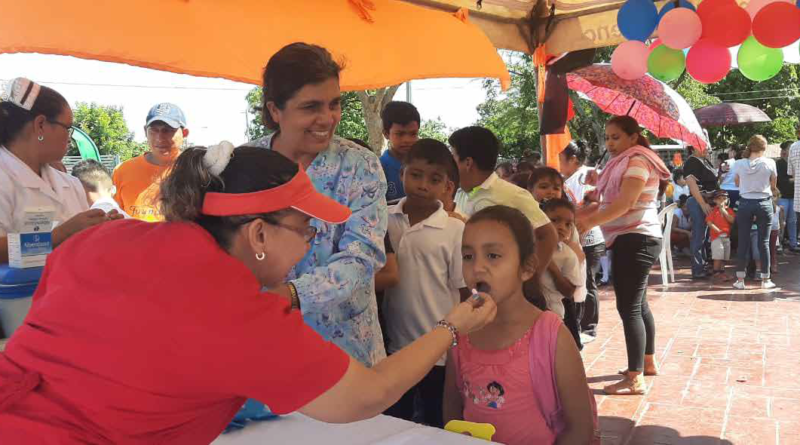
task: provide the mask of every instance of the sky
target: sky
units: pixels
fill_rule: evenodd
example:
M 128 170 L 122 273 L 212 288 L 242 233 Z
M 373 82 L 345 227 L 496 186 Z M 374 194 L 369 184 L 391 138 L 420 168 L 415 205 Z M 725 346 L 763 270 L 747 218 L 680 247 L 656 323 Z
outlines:
M 190 143 L 201 145 L 215 144 L 225 139 L 235 144 L 245 143 L 246 124 L 249 119 L 245 98 L 252 85 L 215 78 L 196 77 L 136 67 L 129 65 L 79 59 L 74 57 L 33 54 L 1 54 L 0 59 L 0 80 L 6 81 L 16 77 L 26 77 L 55 89 L 65 96 L 73 107 L 78 102 L 92 102 L 103 105 L 122 106 L 129 129 L 135 133 L 135 140 L 144 141 L 144 125 L 149 108 L 160 102 L 172 102 L 181 107 L 186 114 Z M 424 120 L 440 117 L 447 126 L 454 129 L 473 124 L 478 118 L 476 107 L 486 98 L 479 79 L 432 79 L 412 82 L 412 101 L 418 108 Z M 395 97 L 399 100 L 406 100 L 406 89 L 402 86 Z

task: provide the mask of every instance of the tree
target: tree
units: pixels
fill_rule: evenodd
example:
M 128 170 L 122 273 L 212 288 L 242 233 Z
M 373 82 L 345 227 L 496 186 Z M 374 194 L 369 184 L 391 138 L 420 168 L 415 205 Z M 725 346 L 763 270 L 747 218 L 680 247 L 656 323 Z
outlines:
M 441 117 L 437 117 L 436 119 L 430 120 L 424 120 L 420 128 L 419 135 L 420 138 L 428 138 L 437 140 L 447 144 L 449 136 L 452 132 L 441 119 Z
M 130 132 L 124 119 L 123 108 L 115 106 L 105 106 L 94 104 L 78 103 L 74 110 L 74 126 L 81 129 L 89 135 L 98 147 L 100 154 L 106 155 L 111 154 L 119 155 L 121 160 L 124 161 L 141 154 L 147 151 L 147 144 L 138 143 L 133 140 L 134 134 Z M 80 154 L 77 148 L 72 146 L 67 154 L 75 156 Z
M 383 109 L 393 98 L 400 85 L 397 85 L 374 90 L 358 91 L 356 93 L 360 101 L 368 135 L 368 143 L 377 154 L 382 153 L 385 143 L 385 139 L 383 135 L 383 128 L 380 114 Z
M 246 99 L 248 106 L 247 112 L 249 113 L 250 117 L 246 131 L 247 140 L 251 141 L 259 139 L 267 135 L 272 132 L 263 124 L 262 116 L 263 94 L 261 87 L 255 87 L 247 93 Z

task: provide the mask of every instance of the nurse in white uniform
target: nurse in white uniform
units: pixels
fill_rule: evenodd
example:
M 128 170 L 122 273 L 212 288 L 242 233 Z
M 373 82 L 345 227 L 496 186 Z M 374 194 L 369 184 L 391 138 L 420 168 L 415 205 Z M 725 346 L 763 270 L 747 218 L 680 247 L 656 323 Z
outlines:
M 90 210 L 84 190 L 79 180 L 53 168 L 48 163 L 60 161 L 67 151 L 72 131 L 73 114 L 66 100 L 58 92 L 22 78 L 16 78 L 8 85 L 0 100 L 0 263 L 8 263 L 8 250 L 7 235 L 20 229 L 26 207 L 52 207 L 56 213 L 56 226 L 53 232 L 53 242 L 56 247 L 71 235 L 91 226 L 118 217 L 114 215 L 107 215 L 101 210 Z

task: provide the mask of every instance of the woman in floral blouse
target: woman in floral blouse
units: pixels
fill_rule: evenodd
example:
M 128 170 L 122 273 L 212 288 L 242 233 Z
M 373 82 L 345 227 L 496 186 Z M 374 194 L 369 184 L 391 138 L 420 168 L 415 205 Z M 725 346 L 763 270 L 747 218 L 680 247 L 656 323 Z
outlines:
M 269 61 L 263 75 L 264 110 L 263 119 L 266 126 L 276 132 L 254 143 L 273 150 L 304 166 L 316 189 L 351 209 L 352 216 L 347 223 L 340 225 L 328 224 L 318 220 L 312 222 L 319 229 L 309 252 L 291 272 L 287 282 L 272 291 L 287 296 L 296 291 L 305 322 L 327 339 L 332 341 L 366 366 L 371 366 L 386 357 L 377 315 L 374 276 L 385 263 L 384 241 L 387 225 L 386 182 L 378 157 L 370 151 L 333 134 L 341 118 L 340 68 L 325 48 L 295 42 L 278 51 Z

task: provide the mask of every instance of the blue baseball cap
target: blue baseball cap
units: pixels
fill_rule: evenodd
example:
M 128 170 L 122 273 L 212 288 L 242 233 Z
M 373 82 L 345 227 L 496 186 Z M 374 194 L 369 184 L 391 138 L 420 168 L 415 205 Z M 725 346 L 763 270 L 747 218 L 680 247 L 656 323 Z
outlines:
M 145 127 L 150 126 L 153 122 L 160 121 L 165 123 L 175 129 L 186 127 L 186 118 L 184 113 L 177 105 L 169 103 L 161 103 L 152 107 L 148 113 Z

